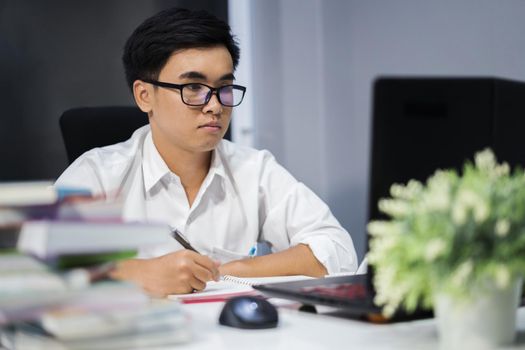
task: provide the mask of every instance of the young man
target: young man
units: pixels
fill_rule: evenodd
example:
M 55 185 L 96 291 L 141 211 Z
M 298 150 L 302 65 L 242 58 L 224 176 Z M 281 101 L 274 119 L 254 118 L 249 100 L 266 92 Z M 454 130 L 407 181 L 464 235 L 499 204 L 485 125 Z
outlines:
M 121 199 L 124 203 L 124 218 L 128 220 L 164 221 L 181 231 L 197 252 L 184 249 L 173 239 L 151 251 L 142 250 L 138 258 L 120 263 L 112 277 L 138 282 L 153 295 L 161 296 L 204 289 L 207 281 L 218 279 L 222 273 L 242 276 L 303 275 L 320 276 L 330 273 L 357 270 L 356 254 L 349 234 L 341 227 L 328 208 L 315 194 L 281 167 L 269 152 L 238 146 L 222 139 L 228 127 L 233 107 L 241 103 L 246 88 L 234 84 L 234 71 L 239 59 L 239 49 L 232 36 L 228 25 L 207 13 L 171 8 L 149 18 L 138 27 L 127 41 L 123 57 L 127 80 L 137 104 L 149 117 L 149 125 L 138 129 L 127 142 L 92 150 L 79 157 L 57 180 L 57 185 L 88 186 L 94 194 L 104 195 L 108 200 Z M 273 254 L 248 258 L 249 249 L 262 240 L 269 243 Z

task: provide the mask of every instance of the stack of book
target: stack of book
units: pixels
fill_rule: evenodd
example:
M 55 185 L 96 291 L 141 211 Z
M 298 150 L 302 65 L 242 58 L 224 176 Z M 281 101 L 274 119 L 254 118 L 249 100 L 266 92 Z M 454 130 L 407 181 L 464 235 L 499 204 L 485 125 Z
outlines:
M 188 321 L 177 302 L 153 302 L 138 286 L 125 282 L 109 280 L 108 275 L 119 259 L 134 257 L 138 248 L 161 244 L 171 239 L 169 226 L 164 224 L 121 222 L 121 205 L 91 198 L 85 191 L 76 189 L 58 190 L 44 182 L 0 184 L 0 278 L 0 345 L 6 348 L 73 349 L 141 348 L 167 345 L 187 341 L 190 337 Z
M 83 189 L 65 188 L 58 189 L 53 186 L 52 182 L 48 181 L 29 181 L 25 182 L 8 182 L 0 183 L 0 249 L 13 248 L 16 244 L 21 225 L 28 220 L 42 220 L 81 219 L 84 214 L 91 214 L 82 212 L 83 207 L 86 207 L 87 203 L 93 202 L 89 191 Z M 110 215 L 114 214 L 115 210 L 109 211 Z
M 11 248 L 35 257 L 56 268 L 70 268 L 76 266 L 94 265 L 123 258 L 133 257 L 139 247 L 145 247 L 163 244 L 171 240 L 169 226 L 165 224 L 122 222 L 122 205 L 118 202 L 109 202 L 101 198 L 93 198 L 88 191 L 82 189 L 64 188 L 54 188 L 50 182 L 36 182 L 0 183 L 0 249 Z
M 124 282 L 106 280 L 93 283 L 78 283 L 78 269 L 58 272 L 32 257 L 15 253 L 0 255 L 0 322 L 0 345 L 8 349 L 130 349 L 169 345 L 190 340 L 189 321 L 179 304 L 165 300 L 152 300 L 136 285 Z

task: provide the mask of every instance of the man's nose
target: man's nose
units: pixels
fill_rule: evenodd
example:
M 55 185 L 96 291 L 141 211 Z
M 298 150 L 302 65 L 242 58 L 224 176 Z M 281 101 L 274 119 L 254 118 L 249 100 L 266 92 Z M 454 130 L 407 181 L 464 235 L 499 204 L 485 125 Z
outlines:
M 203 108 L 203 112 L 208 113 L 218 114 L 222 113 L 222 106 L 219 101 L 216 91 L 213 91 L 209 101 L 208 102 Z

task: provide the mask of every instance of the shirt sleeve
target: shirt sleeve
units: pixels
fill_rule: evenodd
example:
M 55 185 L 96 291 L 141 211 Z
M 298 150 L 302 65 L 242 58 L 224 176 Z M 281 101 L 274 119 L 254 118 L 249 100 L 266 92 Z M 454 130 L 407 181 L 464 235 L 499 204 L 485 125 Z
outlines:
M 270 154 L 265 162 L 260 181 L 259 193 L 261 205 L 260 217 L 262 222 L 261 239 L 268 241 L 274 251 L 280 251 L 301 243 L 308 245 L 319 262 L 323 264 L 329 274 L 344 272 L 355 272 L 357 268 L 357 257 L 352 240 L 348 232 L 341 226 L 328 207 L 317 195 L 306 186 L 295 179 L 291 174 L 278 164 Z
M 86 189 L 90 190 L 92 195 L 105 195 L 100 177 L 96 170 L 97 168 L 91 159 L 82 156 L 74 161 L 60 176 L 55 183 L 55 187 L 72 187 Z

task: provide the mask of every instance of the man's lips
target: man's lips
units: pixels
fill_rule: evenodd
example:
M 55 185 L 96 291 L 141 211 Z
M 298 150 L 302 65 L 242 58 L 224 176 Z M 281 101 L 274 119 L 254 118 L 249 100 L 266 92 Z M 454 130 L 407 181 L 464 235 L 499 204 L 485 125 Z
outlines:
M 201 125 L 200 124 L 199 128 L 216 128 L 220 129 L 223 127 L 220 124 L 216 123 L 209 123 Z

